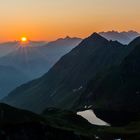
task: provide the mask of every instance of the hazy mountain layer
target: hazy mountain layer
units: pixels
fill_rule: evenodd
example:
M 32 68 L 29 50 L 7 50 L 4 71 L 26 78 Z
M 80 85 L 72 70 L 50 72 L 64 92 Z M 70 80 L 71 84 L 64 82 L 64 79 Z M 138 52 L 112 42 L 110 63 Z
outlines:
M 7 94 L 18 86 L 19 86 L 25 82 L 27 82 L 29 80 L 28 76 L 23 73 L 23 72 L 18 70 L 13 67 L 9 66 L 6 66 L 0 65 L 0 98 L 2 98 L 7 95 Z
M 77 38 L 67 38 L 63 39 L 59 39 L 53 42 L 51 42 L 43 46 L 37 47 L 33 46 L 36 45 L 36 42 L 32 42 L 28 45 L 23 47 L 21 46 L 17 48 L 17 50 L 1 58 L 0 59 L 0 63 L 1 65 L 12 66 L 22 71 L 28 75 L 30 79 L 33 79 L 42 75 L 50 69 L 61 57 L 67 53 L 72 49 L 79 43 L 80 43 L 81 39 Z
M 35 42 L 31 41 L 28 45 L 21 46 L 20 47 L 18 42 L 8 43 L 2 44 L 5 46 L 0 47 L 0 52 L 1 50 L 4 56 L 4 51 L 5 49 L 5 54 L 9 52 L 12 52 L 8 54 L 7 55 L 0 58 L 0 63 L 3 67 L 3 70 L 1 67 L 0 72 L 0 98 L 7 96 L 8 93 L 15 88 L 28 81 L 36 78 L 42 75 L 48 71 L 60 58 L 62 56 L 67 53 L 72 49 L 79 43 L 80 43 L 81 39 L 77 38 L 72 38 L 68 37 L 63 39 L 59 39 L 53 42 L 51 42 L 45 45 L 41 46 L 39 46 L 45 43 L 43 42 Z
M 8 42 L 0 43 L 0 57 L 2 57 L 9 54 L 10 53 L 15 51 L 21 46 L 20 42 L 16 41 L 12 41 L 14 42 Z M 41 41 L 30 41 L 28 45 L 34 47 L 38 47 L 43 45 L 47 42 Z

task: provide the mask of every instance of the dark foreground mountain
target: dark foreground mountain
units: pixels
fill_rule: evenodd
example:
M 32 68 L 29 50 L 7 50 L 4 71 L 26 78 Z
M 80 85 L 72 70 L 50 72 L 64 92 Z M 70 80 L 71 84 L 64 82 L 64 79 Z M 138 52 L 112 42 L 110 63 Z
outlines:
M 106 127 L 90 125 L 87 121 L 73 113 L 69 111 L 64 110 L 52 109 L 46 109 L 43 114 L 43 116 L 35 114 L 31 112 L 14 108 L 5 104 L 0 104 L 0 139 L 3 140 L 53 140 L 57 139 L 66 140 L 95 140 L 99 139 L 104 140 L 112 140 L 116 139 L 133 140 L 139 140 L 140 136 L 139 122 L 132 122 L 134 123 L 127 125 L 129 126 L 117 127 Z
M 100 32 L 99 34 L 103 36 L 104 37 L 109 40 L 118 41 L 123 44 L 128 44 L 134 39 L 139 36 L 140 36 L 140 34 L 138 32 L 132 31 L 124 32 L 126 31 L 122 32 L 113 31 L 109 31 L 107 32 Z
M 82 126 L 84 131 L 85 127 L 87 129 L 94 128 L 94 126 L 89 123 L 88 122 L 88 121 L 84 119 L 80 116 L 77 115 L 73 112 L 65 110 L 61 110 L 53 108 L 49 108 L 44 111 L 43 112 L 41 115 L 36 114 L 29 111 L 18 109 L 13 107 L 6 104 L 0 103 L 0 127 L 2 127 L 8 125 L 12 125 L 28 123 L 41 123 L 45 125 L 46 124 L 59 128 L 63 128 L 71 130 L 77 129 L 79 132 L 82 131 Z
M 5 102 L 9 104 L 17 107 L 31 110 L 35 112 L 40 112 L 48 107 L 52 107 L 70 109 L 75 109 L 74 105 L 78 102 L 81 97 L 81 93 L 86 89 L 86 87 L 90 80 L 95 78 L 98 73 L 103 73 L 108 70 L 113 66 L 119 65 L 122 61 L 129 53 L 134 47 L 125 46 L 115 41 L 109 41 L 102 37 L 96 33 L 94 33 L 89 37 L 84 40 L 74 49 L 69 53 L 60 59 L 50 71 L 42 77 L 36 80 L 30 82 L 21 86 L 10 93 L 8 97 L 3 100 Z
M 54 123 L 54 125 L 51 124 L 49 118 L 46 119 L 45 117 L 41 116 L 25 110 L 22 110 L 11 107 L 5 104 L 0 104 L 0 139 L 3 140 L 39 140 L 37 139 L 43 140 L 47 139 L 48 140 L 58 139 L 58 138 L 62 140 L 68 139 L 69 140 L 73 139 L 74 140 L 79 140 L 84 139 L 82 140 L 90 139 L 90 136 L 88 136 L 88 131 L 86 131 L 86 129 L 91 130 L 93 127 L 85 120 L 80 117 L 75 115 L 73 119 L 79 121 L 79 125 L 67 123 L 67 127 L 66 125 L 65 128 L 62 128 Z M 72 125 L 76 127 L 71 127 Z M 61 124 L 61 120 L 59 120 L 60 122 Z M 85 126 L 84 128 L 82 127 Z M 83 130 L 83 135 L 82 133 Z M 76 133 L 77 131 L 77 135 Z M 79 131 L 79 135 L 78 133 Z
M 81 103 L 83 106 L 84 102 L 86 106 L 92 105 L 99 117 L 109 122 L 114 123 L 118 121 L 123 122 L 127 121 L 127 119 L 131 120 L 132 119 L 137 119 L 138 116 L 140 116 L 140 62 L 140 43 L 138 44 L 140 41 L 140 37 L 139 37 L 129 44 L 131 45 L 129 46 L 136 45 L 134 50 L 122 61 L 120 65 L 111 69 L 109 73 L 104 78 L 98 77 L 97 76 L 98 81 L 98 85 L 97 83 L 97 79 L 95 82 L 94 78 L 89 84 L 89 85 L 83 94 L 83 98 L 81 95 Z

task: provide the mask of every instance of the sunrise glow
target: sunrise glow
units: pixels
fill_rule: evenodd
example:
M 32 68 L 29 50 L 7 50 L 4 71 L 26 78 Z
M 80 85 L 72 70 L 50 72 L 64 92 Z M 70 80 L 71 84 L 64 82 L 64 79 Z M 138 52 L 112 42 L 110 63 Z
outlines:
M 27 37 L 21 37 L 21 42 L 27 42 Z
M 58 38 L 67 36 L 67 35 L 71 36 L 75 36 L 83 38 L 87 37 L 90 33 L 96 32 L 112 30 L 123 31 L 134 30 L 140 32 L 140 27 L 139 29 L 140 22 L 139 18 L 140 14 L 139 9 L 140 4 L 140 0 L 23 0 L 25 1 L 19 0 L 6 0 L 0 2 L 0 14 L 1 24 L 0 22 L 1 27 L 0 42 L 12 40 L 18 40 L 20 35 L 21 36 L 24 34 L 30 36 L 30 40 L 45 40 L 49 41 L 54 40 Z

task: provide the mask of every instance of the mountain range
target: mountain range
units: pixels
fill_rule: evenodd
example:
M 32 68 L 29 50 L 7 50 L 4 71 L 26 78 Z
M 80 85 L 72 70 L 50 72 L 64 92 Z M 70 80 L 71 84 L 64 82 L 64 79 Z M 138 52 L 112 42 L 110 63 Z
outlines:
M 45 74 L 39 78 L 20 86 L 14 90 L 6 97 L 0 101 L 16 107 L 16 108 L 0 103 L 0 122 L 1 126 L 0 139 L 6 140 L 7 138 L 11 140 L 13 138 L 26 140 L 31 139 L 46 139 L 50 140 L 59 138 L 60 139 L 88 140 L 92 139 L 94 140 L 98 139 L 107 140 L 121 139 L 132 140 L 139 140 L 140 129 L 140 109 L 140 73 L 139 75 L 140 68 L 139 59 L 140 53 L 140 37 L 136 38 L 127 45 L 123 45 L 117 41 L 109 41 L 97 33 L 93 33 L 92 35 L 84 39 L 80 44 L 73 48 L 70 52 L 66 54 Z M 97 116 L 111 125 L 112 126 L 98 126 L 89 124 L 88 121 L 77 115 L 77 111 L 81 111 L 84 110 L 93 110 Z M 27 109 L 31 111 L 22 110 L 17 108 Z M 7 67 L 8 70 L 13 68 Z M 32 113 L 34 112 L 39 114 Z
M 128 44 L 134 39 L 139 36 L 140 36 L 140 33 L 139 33 L 135 31 L 125 31 L 121 32 L 115 31 L 108 31 L 106 32 L 99 32 L 99 34 L 109 40 L 116 41 L 118 41 L 123 44 Z
M 90 36 L 82 41 L 79 45 L 70 52 L 61 58 L 45 75 L 38 79 L 32 81 L 19 87 L 10 93 L 8 97 L 3 100 L 4 102 L 17 107 L 31 110 L 38 113 L 42 111 L 48 107 L 52 107 L 70 109 L 75 109 L 75 105 L 77 105 L 80 99 L 82 94 L 86 89 L 89 82 L 94 79 L 99 75 L 104 77 L 112 68 L 117 66 L 121 64 L 124 59 L 134 48 L 134 46 L 124 45 L 116 41 L 109 41 L 98 34 L 96 32 Z

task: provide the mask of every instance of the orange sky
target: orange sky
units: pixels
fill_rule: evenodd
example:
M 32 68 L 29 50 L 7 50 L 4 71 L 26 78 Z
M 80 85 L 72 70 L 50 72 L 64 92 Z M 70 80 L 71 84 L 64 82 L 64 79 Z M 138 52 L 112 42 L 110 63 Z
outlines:
M 63 37 L 67 35 L 72 36 L 85 37 L 94 32 L 112 30 L 116 30 L 120 31 L 125 30 L 135 30 L 140 32 L 140 14 L 139 10 L 140 4 L 140 0 L 4 0 L 0 2 L 0 41 L 4 41 L 19 40 L 21 36 L 27 36 L 31 40 L 48 40 L 46 41 L 57 39 L 55 38 Z

